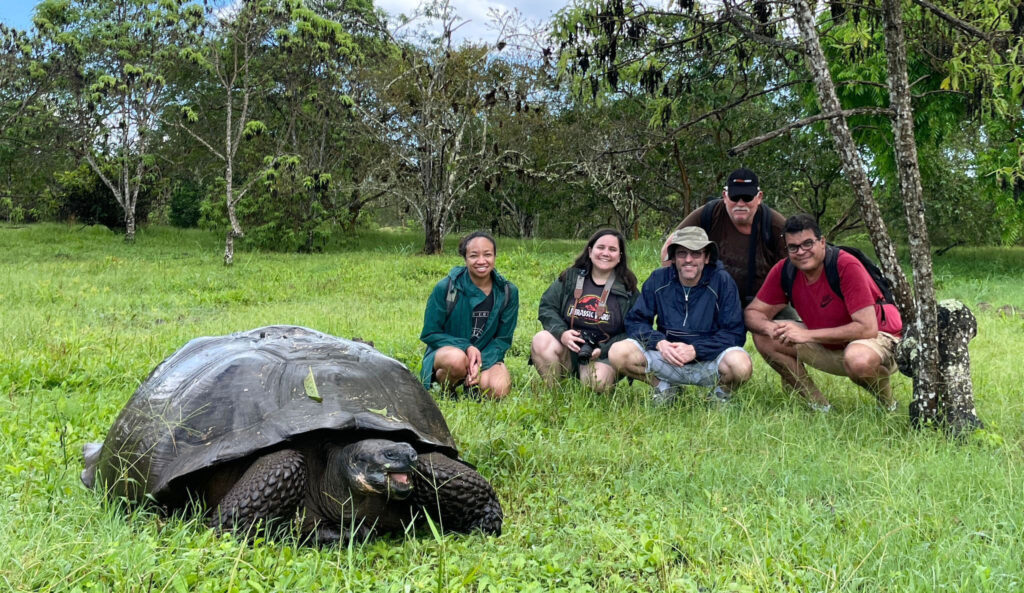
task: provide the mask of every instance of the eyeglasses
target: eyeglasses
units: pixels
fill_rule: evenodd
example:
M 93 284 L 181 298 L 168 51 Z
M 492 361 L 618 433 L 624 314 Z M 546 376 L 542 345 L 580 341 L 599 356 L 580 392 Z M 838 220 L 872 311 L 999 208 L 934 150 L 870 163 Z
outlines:
M 726 195 L 730 201 L 736 202 L 741 201 L 745 203 L 749 203 L 757 197 L 757 194 L 753 195 L 745 195 L 733 196 L 727 193 L 726 191 Z
M 818 239 L 808 239 L 803 242 L 798 244 L 786 244 L 787 251 L 791 254 L 795 254 L 803 250 L 809 250 L 817 243 Z
M 704 254 L 704 250 L 693 251 L 682 247 L 678 247 L 675 253 L 675 258 L 688 259 L 698 259 L 702 258 Z

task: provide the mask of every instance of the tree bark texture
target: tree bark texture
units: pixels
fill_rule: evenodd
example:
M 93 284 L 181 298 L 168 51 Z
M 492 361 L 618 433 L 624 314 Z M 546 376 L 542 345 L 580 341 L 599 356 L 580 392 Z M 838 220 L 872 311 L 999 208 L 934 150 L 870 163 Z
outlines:
M 874 198 L 872 188 L 845 117 L 834 117 L 826 120 L 827 126 L 834 139 L 843 166 L 844 174 L 852 186 L 857 203 L 886 277 L 890 280 L 896 302 L 904 316 L 911 319 L 915 317 L 914 304 L 909 284 L 902 270 L 893 244 Z M 842 110 L 820 42 L 812 9 L 805 0 L 795 0 L 793 5 L 796 21 L 803 40 L 807 64 L 812 74 L 822 112 L 839 114 Z
M 943 399 L 938 420 L 956 436 L 964 435 L 972 429 L 982 427 L 975 410 L 968 344 L 977 335 L 977 322 L 970 309 L 957 300 L 944 300 L 937 305 L 938 340 L 938 369 L 943 390 Z M 922 350 L 917 332 L 918 328 L 913 327 L 906 332 L 896 351 L 896 359 L 900 370 L 903 374 L 914 377 L 920 365 L 919 357 Z M 916 400 L 911 402 L 909 410 L 912 424 L 917 427 L 923 422 L 936 420 L 921 407 L 922 402 Z
M 906 72 L 906 51 L 899 0 L 884 0 L 886 50 L 897 167 L 907 223 L 916 293 L 916 300 L 899 265 L 894 246 L 887 232 L 845 117 L 829 118 L 827 123 L 836 143 L 846 176 L 853 187 L 858 205 L 885 273 L 892 283 L 894 296 L 904 318 L 905 339 L 900 346 L 906 370 L 914 379 L 914 400 L 911 405 L 911 417 L 914 424 L 939 420 L 955 433 L 980 425 L 974 406 L 966 344 L 973 335 L 964 339 L 953 326 L 947 330 L 937 318 L 930 249 L 926 227 L 914 132 L 910 90 Z M 807 61 L 815 82 L 821 109 L 827 113 L 839 113 L 841 108 L 820 43 L 812 10 L 805 0 L 794 0 L 795 17 L 804 42 Z M 940 358 L 947 350 L 955 359 L 943 363 Z
M 423 221 L 425 236 L 424 248 L 423 252 L 427 255 L 433 255 L 443 253 L 443 241 L 446 233 L 445 224 L 441 218 L 441 214 L 436 214 L 432 212 L 428 212 Z
M 905 213 L 911 262 L 914 279 L 916 316 L 904 324 L 912 325 L 920 350 L 914 375 L 914 407 L 922 420 L 936 420 L 939 412 L 938 357 L 939 345 L 936 310 L 936 300 L 929 240 L 926 225 L 914 129 L 910 89 L 907 74 L 907 58 L 900 0 L 883 0 L 883 11 L 888 83 L 890 95 L 890 105 L 893 110 L 894 151 L 901 199 Z

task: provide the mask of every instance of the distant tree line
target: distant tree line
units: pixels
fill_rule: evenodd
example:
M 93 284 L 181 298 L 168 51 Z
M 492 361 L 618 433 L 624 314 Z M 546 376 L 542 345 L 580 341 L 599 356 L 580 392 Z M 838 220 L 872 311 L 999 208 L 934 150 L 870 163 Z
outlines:
M 759 172 L 768 204 L 783 212 L 810 211 L 832 237 L 871 231 L 828 118 L 786 127 L 821 114 L 814 74 L 802 54 L 793 3 L 727 2 L 715 9 L 684 1 L 664 11 L 616 0 L 573 4 L 549 23 L 532 27 L 513 14 L 495 14 L 495 39 L 487 43 L 454 42 L 461 21 L 444 0 L 423 5 L 411 19 L 388 17 L 366 0 L 265 0 L 188 2 L 176 0 L 45 0 L 36 7 L 31 31 L 0 29 L 0 219 L 13 223 L 61 219 L 106 224 L 133 239 L 138 224 L 150 222 L 216 229 L 225 234 L 225 262 L 232 262 L 236 239 L 263 249 L 315 252 L 356 227 L 414 225 L 423 230 L 425 253 L 438 253 L 448 233 L 478 227 L 508 236 L 580 237 L 605 224 L 635 236 L 659 236 L 721 188 L 728 171 L 744 165 Z M 957 4 L 952 20 L 923 0 L 906 3 L 907 59 L 924 214 L 933 244 L 1019 242 L 1024 238 L 1021 93 L 1021 8 L 1013 3 Z M 909 232 L 889 110 L 882 3 L 848 5 L 834 1 L 812 13 L 839 99 L 887 231 L 902 238 Z M 781 138 L 764 141 L 764 133 L 782 129 Z

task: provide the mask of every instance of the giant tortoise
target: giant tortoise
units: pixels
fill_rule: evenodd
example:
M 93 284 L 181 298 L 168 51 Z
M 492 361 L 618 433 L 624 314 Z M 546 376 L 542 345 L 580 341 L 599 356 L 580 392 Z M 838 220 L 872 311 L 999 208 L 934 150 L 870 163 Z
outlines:
M 366 345 L 295 326 L 270 326 L 232 335 L 194 339 L 155 368 L 115 420 L 104 442 L 86 444 L 83 483 L 135 504 L 153 500 L 165 512 L 206 508 L 208 525 L 243 532 L 265 525 L 297 525 L 304 540 L 327 543 L 351 536 L 400 531 L 427 513 L 447 531 L 501 534 L 502 510 L 493 488 L 476 470 L 461 461 L 447 424 L 435 402 L 404 365 Z

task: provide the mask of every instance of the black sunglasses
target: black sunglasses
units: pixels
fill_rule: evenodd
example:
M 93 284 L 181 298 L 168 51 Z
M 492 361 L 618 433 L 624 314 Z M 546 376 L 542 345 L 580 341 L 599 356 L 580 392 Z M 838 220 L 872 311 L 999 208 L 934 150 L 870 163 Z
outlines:
M 758 196 L 756 195 L 747 195 L 733 196 L 728 194 L 728 191 L 726 194 L 729 199 L 734 202 L 742 201 L 742 202 L 746 203 L 750 202 Z

